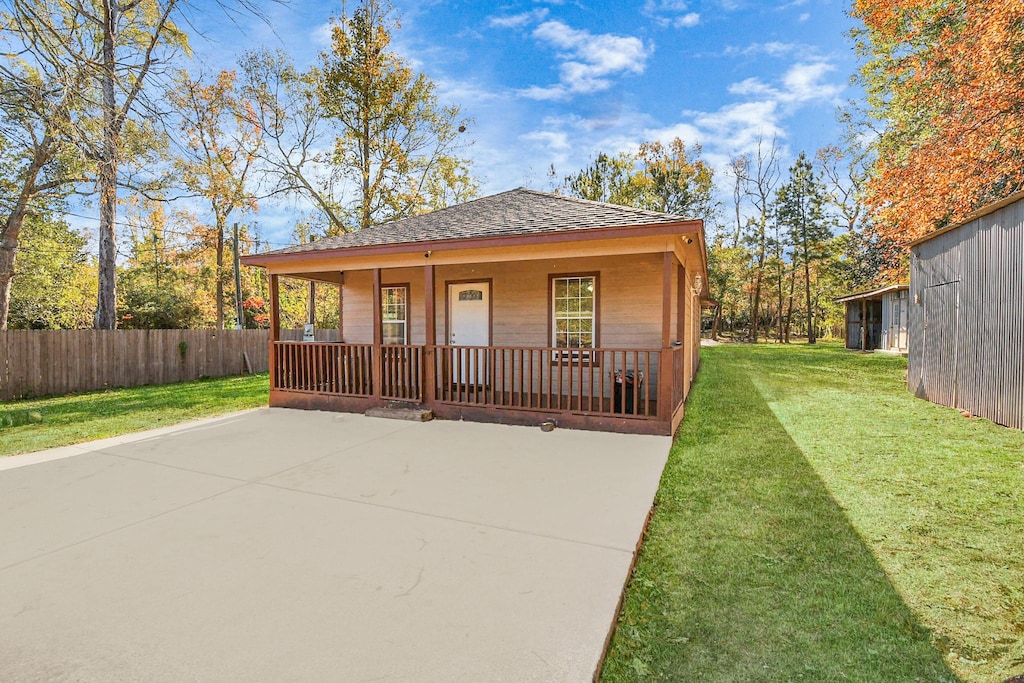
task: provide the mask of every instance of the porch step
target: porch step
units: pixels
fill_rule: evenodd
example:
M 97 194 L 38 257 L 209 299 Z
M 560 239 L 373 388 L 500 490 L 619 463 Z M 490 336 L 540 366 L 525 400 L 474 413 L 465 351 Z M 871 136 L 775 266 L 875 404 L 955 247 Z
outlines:
M 365 415 L 369 417 L 373 417 L 411 421 L 424 422 L 432 420 L 434 416 L 432 410 L 413 405 L 398 406 L 392 405 L 387 406 L 371 408 L 365 411 Z

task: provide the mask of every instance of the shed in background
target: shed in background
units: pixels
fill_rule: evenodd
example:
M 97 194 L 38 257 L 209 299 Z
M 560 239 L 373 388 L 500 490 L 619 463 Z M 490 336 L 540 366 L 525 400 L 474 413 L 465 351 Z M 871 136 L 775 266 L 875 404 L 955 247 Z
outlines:
M 896 284 L 871 291 L 852 294 L 835 299 L 836 303 L 844 303 L 846 307 L 845 322 L 846 348 L 861 350 L 879 350 L 902 353 L 906 353 L 908 348 L 908 333 L 909 311 L 908 298 L 909 284 Z
M 1018 192 L 969 216 L 966 220 L 935 232 L 911 243 L 910 336 L 908 387 L 916 396 L 987 418 L 999 424 L 1018 429 L 1024 428 L 1024 192 Z

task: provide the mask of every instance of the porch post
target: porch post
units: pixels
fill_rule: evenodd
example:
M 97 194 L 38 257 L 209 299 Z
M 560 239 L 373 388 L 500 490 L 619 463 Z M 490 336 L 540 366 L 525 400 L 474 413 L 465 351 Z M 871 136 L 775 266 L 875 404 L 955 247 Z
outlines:
M 279 290 L 279 276 L 275 274 L 269 274 L 270 319 L 268 368 L 270 379 L 270 388 L 274 389 L 277 383 L 276 364 L 276 348 L 275 344 L 280 338 Z
M 373 358 L 372 373 L 373 395 L 379 398 L 382 394 L 382 364 L 383 356 L 381 347 L 382 343 L 381 281 L 381 268 L 373 268 L 373 290 L 372 294 L 373 308 L 372 314 L 373 326 L 373 345 L 372 354 Z
M 683 353 L 683 377 L 676 379 L 673 364 L 673 383 L 680 378 L 683 383 L 679 395 L 685 400 L 693 370 L 692 352 L 694 347 L 693 335 L 688 333 L 692 326 L 691 321 L 687 319 L 687 299 L 689 295 L 689 289 L 687 281 L 685 268 L 680 264 L 676 269 L 677 277 L 677 309 L 676 342 L 682 342 L 684 346 L 673 349 L 673 353 Z M 677 392 L 673 392 L 673 402 Z M 674 412 L 676 406 L 673 404 L 672 408 Z
M 344 280 L 345 278 L 343 270 L 339 275 L 338 296 L 338 339 L 339 343 L 344 343 Z
M 316 313 L 315 309 L 316 293 L 316 282 L 311 280 L 309 283 L 309 291 L 308 295 L 309 299 L 308 304 L 308 308 L 307 323 L 315 326 L 316 322 Z
M 677 278 L 677 308 L 676 341 L 686 341 L 686 302 L 686 272 L 684 267 L 680 264 L 676 268 Z
M 676 267 L 674 255 L 670 250 L 663 253 L 662 294 L 662 347 L 659 360 L 659 378 L 657 395 L 658 405 L 658 416 L 661 421 L 670 421 L 673 410 L 671 403 L 673 391 L 673 360 L 671 316 L 672 312 L 672 274 Z
M 434 401 L 436 394 L 436 344 L 435 279 L 434 267 L 431 263 L 424 266 L 424 298 L 425 320 L 425 342 L 422 385 L 422 403 L 427 406 Z

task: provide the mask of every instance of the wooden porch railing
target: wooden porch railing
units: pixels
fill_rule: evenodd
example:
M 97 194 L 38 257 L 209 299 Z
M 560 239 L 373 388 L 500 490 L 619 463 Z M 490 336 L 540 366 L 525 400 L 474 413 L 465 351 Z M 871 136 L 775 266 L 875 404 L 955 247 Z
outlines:
M 285 391 L 430 403 L 435 402 L 498 409 L 515 409 L 542 412 L 571 412 L 577 414 L 663 421 L 683 401 L 684 354 L 678 349 L 574 349 L 513 347 L 439 346 L 427 351 L 424 346 L 296 342 L 273 342 L 272 388 Z M 374 387 L 375 363 L 379 363 L 379 387 Z
M 272 389 L 349 396 L 370 396 L 374 395 L 372 381 L 372 361 L 374 356 L 373 345 L 277 341 L 272 343 L 273 365 Z
M 436 373 L 437 401 L 500 408 L 512 408 L 543 411 L 562 411 L 652 419 L 657 417 L 656 377 L 660 351 L 652 349 L 562 349 L 556 348 L 447 346 L 437 348 Z
M 422 402 L 423 354 L 423 346 L 401 345 L 387 345 L 380 347 L 383 364 L 381 370 L 382 397 L 389 399 Z

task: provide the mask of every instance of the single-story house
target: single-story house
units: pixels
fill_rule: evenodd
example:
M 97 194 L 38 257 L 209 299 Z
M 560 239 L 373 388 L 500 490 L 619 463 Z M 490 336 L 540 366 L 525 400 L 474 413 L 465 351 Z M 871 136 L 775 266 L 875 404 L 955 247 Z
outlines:
M 1001 201 L 987 206 L 958 223 L 936 231 L 911 243 L 911 306 L 908 386 L 917 396 L 987 418 L 999 424 L 1019 429 L 1024 428 L 1024 192 L 1019 192 Z
M 440 418 L 527 424 L 550 422 L 563 427 L 656 434 L 673 434 L 682 417 L 683 405 L 698 366 L 701 304 L 707 293 L 707 261 L 702 221 L 520 188 L 429 213 L 382 224 L 365 230 L 243 258 L 243 263 L 268 269 L 271 313 L 270 404 L 276 406 L 358 412 L 402 402 L 429 409 Z M 283 276 L 339 285 L 339 343 L 281 341 L 278 284 Z
M 845 304 L 845 326 L 846 348 L 862 350 L 880 350 L 898 353 L 906 353 L 908 349 L 909 303 L 909 284 L 896 284 L 890 286 L 837 298 L 836 302 Z

